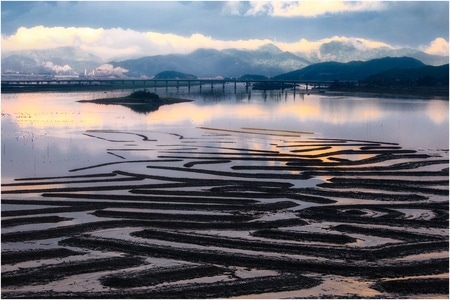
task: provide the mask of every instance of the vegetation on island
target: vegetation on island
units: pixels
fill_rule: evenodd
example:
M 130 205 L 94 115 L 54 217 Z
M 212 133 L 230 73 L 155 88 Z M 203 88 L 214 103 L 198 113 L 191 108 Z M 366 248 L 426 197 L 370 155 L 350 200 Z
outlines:
M 158 94 L 151 92 L 146 89 L 136 91 L 127 96 L 123 97 L 108 98 L 104 98 L 92 100 L 83 100 L 77 101 L 83 103 L 92 103 L 108 105 L 108 104 L 117 105 L 122 105 L 127 107 L 137 112 L 143 113 L 147 113 L 152 111 L 156 111 L 160 106 L 193 101 L 193 100 L 177 98 L 169 97 L 165 97 L 161 98 Z

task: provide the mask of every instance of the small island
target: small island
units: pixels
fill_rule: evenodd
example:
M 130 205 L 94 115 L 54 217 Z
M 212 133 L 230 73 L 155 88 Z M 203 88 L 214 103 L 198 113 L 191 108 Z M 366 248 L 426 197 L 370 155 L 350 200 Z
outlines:
M 108 98 L 104 98 L 92 100 L 83 100 L 77 101 L 83 103 L 92 103 L 108 105 L 122 105 L 127 107 L 137 112 L 142 113 L 147 113 L 152 111 L 156 111 L 160 106 L 193 101 L 193 100 L 177 98 L 169 97 L 165 97 L 163 98 L 156 94 L 145 89 L 143 90 L 136 91 L 125 97 Z

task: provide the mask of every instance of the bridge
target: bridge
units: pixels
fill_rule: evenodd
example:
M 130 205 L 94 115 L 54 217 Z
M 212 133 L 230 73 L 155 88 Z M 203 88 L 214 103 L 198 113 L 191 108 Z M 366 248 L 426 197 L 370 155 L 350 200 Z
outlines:
M 209 86 L 211 90 L 218 85 L 224 90 L 226 84 L 233 84 L 235 92 L 238 84 L 245 85 L 246 89 L 255 85 L 261 87 L 258 89 L 279 89 L 283 90 L 287 88 L 298 88 L 300 84 L 305 86 L 306 92 L 311 87 L 326 88 L 333 82 L 331 81 L 286 80 L 271 80 L 235 79 L 81 79 L 75 78 L 63 79 L 59 78 L 39 79 L 32 79 L 26 78 L 24 79 L 1 80 L 1 90 L 6 92 L 11 90 L 16 91 L 20 89 L 58 89 L 66 87 L 71 88 L 87 88 L 91 87 L 102 88 L 149 88 L 166 87 L 164 88 L 174 87 L 178 90 L 180 86 L 188 87 L 189 93 L 192 86 L 199 86 L 201 92 L 203 86 Z

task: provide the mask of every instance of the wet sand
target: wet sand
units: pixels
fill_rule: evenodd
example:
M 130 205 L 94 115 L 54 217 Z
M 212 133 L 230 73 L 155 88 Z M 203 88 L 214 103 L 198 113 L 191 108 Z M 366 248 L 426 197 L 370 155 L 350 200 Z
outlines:
M 381 141 L 352 140 L 317 137 L 311 132 L 273 130 L 265 128 L 217 128 L 201 127 L 198 136 L 178 136 L 177 142 L 169 145 L 159 143 L 157 135 L 141 132 L 97 130 L 84 133 L 94 141 L 100 139 L 112 145 L 104 152 L 111 162 L 83 166 L 70 170 L 71 176 L 18 178 L 2 185 L 2 298 L 222 298 L 226 297 L 277 298 L 448 298 L 448 149 L 432 154 Z M 157 158 L 137 160 L 129 159 L 127 154 L 134 151 L 157 151 Z M 237 139 L 242 137 L 266 141 L 262 147 L 255 148 L 238 146 Z M 21 205 L 23 209 L 8 209 L 9 205 Z M 129 136 L 126 141 L 116 138 L 120 134 Z

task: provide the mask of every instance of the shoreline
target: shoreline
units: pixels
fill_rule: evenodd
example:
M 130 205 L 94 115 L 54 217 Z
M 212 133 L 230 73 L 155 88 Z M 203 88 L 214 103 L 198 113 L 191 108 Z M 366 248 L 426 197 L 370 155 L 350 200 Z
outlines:
M 353 87 L 347 88 L 335 88 L 331 89 L 326 92 L 335 96 L 339 95 L 344 96 L 354 96 L 363 98 L 370 97 L 382 97 L 402 99 L 422 99 L 445 100 L 449 101 L 449 87 L 441 88 L 433 90 L 433 87 L 364 87 Z M 430 89 L 433 91 L 430 94 Z
M 302 90 L 295 90 L 300 94 L 319 94 L 327 96 L 352 96 L 364 98 L 371 97 L 383 97 L 403 99 L 422 99 L 449 100 L 449 87 L 403 87 L 343 87 L 339 88 L 323 89 L 315 91 L 314 89 L 308 91 Z M 19 88 L 15 87 L 11 88 L 2 88 L 1 93 L 7 94 L 14 93 L 52 92 L 66 92 L 105 91 L 124 90 L 147 89 L 153 89 L 154 86 L 143 85 L 136 84 L 138 85 L 120 86 L 103 86 L 99 85 L 95 86 L 88 86 L 46 87 L 42 86 Z M 163 85 L 156 87 L 159 88 L 165 87 Z M 168 88 L 175 88 L 175 86 L 171 86 Z

